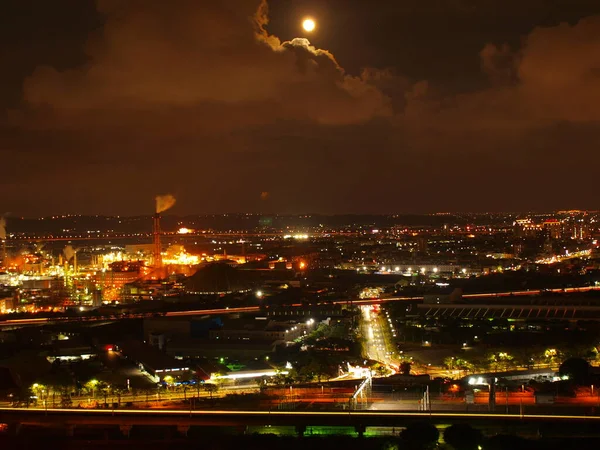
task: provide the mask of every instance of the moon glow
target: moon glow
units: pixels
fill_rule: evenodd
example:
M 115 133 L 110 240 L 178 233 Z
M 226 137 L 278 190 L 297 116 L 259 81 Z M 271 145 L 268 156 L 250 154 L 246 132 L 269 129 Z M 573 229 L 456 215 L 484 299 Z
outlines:
M 307 18 L 302 22 L 302 26 L 305 31 L 310 32 L 314 31 L 315 27 L 316 29 L 316 24 L 314 20 L 313 19 Z

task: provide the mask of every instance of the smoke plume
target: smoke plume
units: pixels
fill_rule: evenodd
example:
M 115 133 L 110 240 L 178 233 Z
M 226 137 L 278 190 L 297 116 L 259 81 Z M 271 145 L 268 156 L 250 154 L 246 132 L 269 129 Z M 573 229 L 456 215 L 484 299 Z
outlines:
M 63 254 L 67 262 L 71 260 L 74 256 L 75 255 L 75 251 L 72 245 L 67 245 L 63 250 Z
M 169 194 L 165 195 L 162 195 L 156 196 L 156 213 L 161 213 L 173 207 L 176 201 L 175 197 Z
M 6 221 L 4 217 L 0 217 L 0 239 L 5 240 L 6 238 Z

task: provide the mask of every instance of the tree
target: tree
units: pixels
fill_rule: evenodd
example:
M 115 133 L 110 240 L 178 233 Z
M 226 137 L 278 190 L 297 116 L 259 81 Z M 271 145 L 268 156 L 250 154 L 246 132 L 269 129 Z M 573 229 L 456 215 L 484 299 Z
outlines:
M 205 383 L 204 386 L 204 390 L 208 392 L 209 392 L 211 400 L 213 398 L 213 394 L 217 392 L 219 389 L 218 385 L 211 383 Z
M 492 437 L 486 443 L 485 448 L 491 450 L 524 450 L 533 448 L 533 443 L 523 438 L 517 436 L 511 435 L 500 434 Z
M 99 383 L 100 382 L 96 379 L 92 379 L 85 383 L 84 387 L 87 392 L 91 394 L 92 398 L 95 398 L 96 390 Z
M 108 402 L 108 395 L 110 391 L 110 385 L 106 383 L 101 381 L 98 385 L 98 389 L 102 394 L 104 398 L 104 404 L 106 405 Z
M 201 385 L 205 382 L 199 370 L 195 370 L 192 375 L 191 379 L 192 379 L 196 387 L 196 396 L 199 397 L 200 395 L 200 389 Z
M 335 368 L 331 367 L 328 361 L 317 355 L 311 353 L 309 360 L 299 368 L 298 373 L 301 381 L 312 381 L 316 379 L 320 383 L 323 378 L 329 378 L 335 373 Z
M 46 386 L 42 384 L 38 383 L 34 383 L 31 387 L 31 391 L 35 397 L 43 402 L 43 405 L 46 405 L 48 391 Z
M 456 450 L 477 450 L 483 440 L 483 436 L 481 432 L 467 424 L 454 424 L 444 430 L 444 441 L 452 446 Z
M 431 449 L 435 447 L 439 439 L 439 432 L 435 426 L 428 422 L 417 422 L 410 425 L 401 432 L 400 437 L 408 449 L 415 450 L 422 450 Z
M 589 363 L 585 360 L 580 358 L 569 358 L 560 365 L 559 372 L 559 376 L 564 377 L 568 377 L 568 381 L 569 380 L 578 385 L 585 384 L 589 376 L 590 367 Z
M 40 385 L 44 387 L 46 402 L 51 398 L 51 402 L 52 408 L 56 406 L 57 393 L 59 400 L 63 398 L 70 395 L 75 387 L 75 383 L 71 373 L 65 368 L 55 364 L 51 371 L 42 376 Z

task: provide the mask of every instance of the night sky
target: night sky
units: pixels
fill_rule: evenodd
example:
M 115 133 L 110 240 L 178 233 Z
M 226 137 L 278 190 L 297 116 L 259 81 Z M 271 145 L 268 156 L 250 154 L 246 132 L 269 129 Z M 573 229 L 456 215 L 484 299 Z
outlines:
M 274 213 L 392 213 L 446 211 L 536 211 L 577 208 L 597 209 L 600 151 L 600 1 L 591 0 L 269 0 L 125 0 L 1 0 L 0 5 L 0 212 L 29 216 L 59 213 L 110 214 L 151 214 L 155 194 L 171 193 L 179 199 L 172 213 L 247 212 Z M 318 28 L 308 35 L 300 26 L 306 15 L 315 19 Z

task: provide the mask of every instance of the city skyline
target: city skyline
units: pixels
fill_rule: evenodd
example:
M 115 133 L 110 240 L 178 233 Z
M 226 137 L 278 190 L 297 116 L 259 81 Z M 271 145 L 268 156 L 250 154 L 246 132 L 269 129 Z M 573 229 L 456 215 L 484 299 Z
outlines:
M 596 0 L 5 0 L 0 3 L 0 365 L 0 448 L 171 448 L 183 446 L 220 450 L 247 448 L 331 448 L 453 450 L 599 448 L 600 432 L 600 210 L 594 169 L 600 165 L 600 2 Z
M 475 5 L 449 0 L 430 7 L 415 1 L 377 3 L 377 7 L 356 1 L 291 1 L 229 0 L 225 2 L 180 1 L 176 9 L 157 1 L 124 3 L 83 1 L 33 2 L 8 1 L 2 16 L 0 112 L 0 153 L 4 169 L 0 184 L 4 195 L 1 210 L 20 216 L 43 216 L 59 212 L 120 215 L 147 213 L 154 195 L 168 191 L 178 197 L 177 214 L 241 211 L 271 213 L 387 213 L 445 211 L 542 211 L 573 208 L 596 209 L 594 177 L 584 171 L 598 163 L 600 109 L 594 99 L 600 90 L 597 68 L 600 39 L 600 4 L 589 1 L 528 2 L 527 9 L 513 2 L 491 0 Z M 315 21 L 312 32 L 301 27 L 306 17 Z

